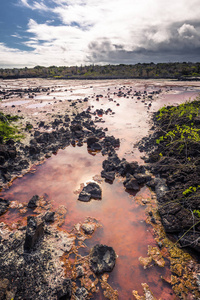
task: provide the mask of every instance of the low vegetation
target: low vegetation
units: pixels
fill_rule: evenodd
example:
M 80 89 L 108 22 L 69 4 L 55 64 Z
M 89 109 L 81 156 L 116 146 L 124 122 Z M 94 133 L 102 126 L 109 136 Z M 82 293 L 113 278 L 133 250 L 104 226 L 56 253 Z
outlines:
M 68 79 L 72 79 L 76 78 L 83 79 L 96 79 L 119 78 L 166 78 L 184 80 L 188 80 L 193 79 L 199 80 L 200 76 L 200 63 L 192 63 L 188 62 L 178 63 L 160 63 L 156 64 L 152 63 L 140 63 L 133 65 L 127 65 L 123 64 L 117 65 L 103 65 L 73 66 L 70 67 L 62 66 L 59 67 L 55 66 L 46 67 L 42 66 L 36 66 L 33 68 L 26 68 L 0 69 L 0 78 L 8 79 L 11 78 L 33 78 L 37 77 L 41 78 Z
M 200 165 L 200 97 L 197 97 L 195 101 L 189 101 L 178 106 L 165 106 L 158 111 L 154 117 L 154 121 L 156 125 L 157 130 L 150 142 L 151 144 L 151 150 L 148 161 L 152 164 L 152 168 L 154 173 L 159 175 L 166 180 L 169 190 L 161 199 L 159 205 L 159 211 L 163 220 L 167 232 L 174 232 L 178 238 L 178 241 L 182 241 L 182 245 L 187 246 L 192 246 L 195 250 L 200 251 Z
M 0 138 L 1 142 L 5 141 L 9 139 L 19 139 L 23 137 L 20 133 L 19 135 L 19 130 L 17 126 L 13 124 L 15 122 L 19 120 L 19 117 L 15 115 L 14 116 L 8 115 L 6 115 L 1 112 L 0 113 Z

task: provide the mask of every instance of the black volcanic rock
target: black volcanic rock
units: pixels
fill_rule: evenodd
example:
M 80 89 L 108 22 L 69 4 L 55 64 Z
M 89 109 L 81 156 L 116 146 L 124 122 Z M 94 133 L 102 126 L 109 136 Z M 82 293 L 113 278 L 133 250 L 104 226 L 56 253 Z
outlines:
M 39 200 L 39 196 L 38 195 L 34 195 L 29 201 L 27 207 L 30 208 L 36 208 L 37 206 L 37 201 Z
M 132 176 L 130 176 L 130 177 L 126 179 L 123 183 L 126 189 L 135 191 L 139 191 L 140 188 L 138 183 L 136 179 Z
M 100 244 L 96 244 L 91 250 L 89 256 L 90 266 L 94 273 L 97 274 L 101 274 L 105 272 L 111 272 L 113 269 L 115 265 L 116 258 L 116 254 L 113 248 L 105 245 Z
M 86 186 L 83 189 L 79 195 L 78 200 L 80 201 L 87 202 L 91 200 L 92 199 L 101 200 L 102 196 L 102 191 L 99 185 L 93 182 L 91 183 L 90 183 Z
M 44 233 L 44 222 L 39 220 L 36 217 L 30 216 L 27 219 L 27 227 L 25 240 L 24 247 L 24 251 L 29 253 L 37 249 L 36 248 L 36 247 L 39 242 L 43 237 Z
M 10 203 L 9 201 L 4 199 L 0 198 L 0 215 L 2 215 L 7 209 Z
M 107 172 L 103 170 L 101 173 L 101 177 L 106 179 L 107 180 L 111 182 L 113 182 L 115 178 L 115 171 Z

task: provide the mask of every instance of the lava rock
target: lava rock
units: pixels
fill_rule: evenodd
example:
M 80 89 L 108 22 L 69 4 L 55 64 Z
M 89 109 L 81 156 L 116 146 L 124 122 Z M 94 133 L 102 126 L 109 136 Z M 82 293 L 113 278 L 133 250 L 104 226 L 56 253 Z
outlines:
M 113 248 L 105 245 L 100 244 L 97 244 L 92 248 L 90 252 L 89 257 L 90 266 L 94 273 L 97 274 L 101 274 L 105 272 L 111 272 L 113 269 L 115 265 L 116 258 L 116 254 Z
M 83 276 L 84 274 L 84 270 L 82 266 L 80 265 L 79 264 L 76 268 L 76 278 L 79 278 Z
M 47 213 L 43 216 L 45 217 L 43 218 L 46 223 L 53 222 L 54 222 L 54 220 L 55 212 L 45 212 Z
M 79 288 L 77 288 L 75 294 L 77 300 L 84 300 L 88 299 L 88 291 L 83 287 Z
M 128 162 L 124 159 L 122 159 L 122 160 L 117 167 L 117 170 L 121 176 L 126 176 L 126 174 L 130 174 L 133 175 L 138 167 L 138 163 L 136 162 L 128 163 L 130 162 Z
M 39 200 L 39 196 L 38 195 L 34 195 L 29 201 L 27 207 L 30 208 L 36 208 L 37 206 L 37 201 Z
M 0 215 L 1 215 L 7 210 L 10 203 L 8 200 L 1 198 L 0 199 Z
M 169 190 L 164 180 L 159 178 L 156 178 L 155 181 L 155 190 L 157 197 L 158 201 L 161 201 L 162 203 L 162 199 Z
M 8 147 L 5 145 L 1 144 L 0 147 L 0 156 L 4 157 L 6 160 L 9 159 L 8 151 Z
M 143 184 L 149 181 L 151 181 L 151 179 L 152 179 L 150 175 L 146 174 L 135 174 L 134 176 L 138 183 L 139 184 Z
M 120 145 L 120 141 L 118 137 L 117 139 L 113 136 L 108 136 L 104 138 L 104 143 L 106 146 L 110 146 L 110 145 L 114 147 L 119 147 Z
M 135 191 L 139 191 L 140 188 L 138 183 L 136 179 L 132 176 L 131 176 L 123 182 L 124 185 L 126 189 Z
M 95 228 L 95 224 L 91 223 L 83 223 L 81 227 L 86 234 L 92 234 L 94 232 Z
M 38 243 L 43 237 L 44 233 L 44 222 L 39 220 L 37 220 L 37 218 L 32 216 L 28 216 L 27 219 L 27 225 L 25 241 L 24 246 L 24 251 L 29 253 L 35 250 Z
M 83 128 L 81 124 L 77 123 L 72 123 L 70 127 L 70 130 L 73 132 L 82 131 Z
M 99 139 L 94 136 L 90 137 L 87 139 L 87 146 L 90 150 L 92 147 L 92 145 L 100 141 L 99 140 Z
M 58 300 L 69 300 L 71 299 L 72 291 L 72 284 L 70 279 L 65 279 L 62 285 L 62 287 L 58 290 L 57 297 Z
M 40 148 L 37 146 L 32 146 L 32 144 L 29 148 L 29 152 L 30 156 L 37 154 L 41 153 L 40 152 Z
M 115 178 L 115 171 L 107 172 L 103 170 L 101 173 L 101 177 L 106 179 L 107 180 L 111 182 L 113 182 Z
M 183 235 L 179 234 L 179 240 L 182 247 L 188 247 L 188 246 L 194 249 L 198 252 L 200 252 L 200 245 L 199 232 L 189 232 Z
M 86 186 L 85 186 L 79 195 L 78 200 L 85 202 L 87 202 L 91 200 L 92 199 L 94 199 L 101 200 L 102 196 L 102 191 L 99 185 L 95 183 L 91 182 L 93 183 L 90 183 Z

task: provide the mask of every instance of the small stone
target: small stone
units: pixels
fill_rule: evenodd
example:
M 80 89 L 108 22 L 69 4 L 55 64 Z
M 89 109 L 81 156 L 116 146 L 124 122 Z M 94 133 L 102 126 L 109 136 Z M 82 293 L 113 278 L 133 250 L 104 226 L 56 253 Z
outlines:
M 84 275 L 84 271 L 83 267 L 79 265 L 78 267 L 77 265 L 76 272 L 76 277 L 79 278 L 83 276 Z
M 75 293 L 76 297 L 77 300 L 84 300 L 88 299 L 88 291 L 83 287 L 79 288 L 77 288 Z
M 81 227 L 84 231 L 86 234 L 92 234 L 94 232 L 95 228 L 95 224 L 91 223 L 83 223 Z

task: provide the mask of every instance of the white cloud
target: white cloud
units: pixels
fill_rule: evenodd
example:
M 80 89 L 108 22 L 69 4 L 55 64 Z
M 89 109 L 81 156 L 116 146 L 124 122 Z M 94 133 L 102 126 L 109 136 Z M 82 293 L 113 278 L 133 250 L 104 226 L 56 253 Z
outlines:
M 28 0 L 20 0 L 20 3 L 25 6 L 29 8 L 31 8 L 29 4 L 28 5 Z
M 191 39 L 198 35 L 198 33 L 194 26 L 189 24 L 183 24 L 178 30 L 179 35 L 182 37 L 189 39 Z
M 139 49 L 143 49 L 153 51 L 159 48 L 160 45 L 166 45 L 170 43 L 176 43 L 176 38 L 180 42 L 190 39 L 199 38 L 199 27 L 194 24 L 199 22 L 200 9 L 199 0 L 169 0 L 167 1 L 155 0 L 62 0 L 20 0 L 22 5 L 38 12 L 50 12 L 54 15 L 54 19 L 59 20 L 62 25 L 53 26 L 50 20 L 45 23 L 41 24 L 32 19 L 29 21 L 27 32 L 30 36 L 24 44 L 30 48 L 30 52 L 22 52 L 27 57 L 29 64 L 31 60 L 36 66 L 43 59 L 42 65 L 63 64 L 67 65 L 92 63 L 94 52 L 101 51 L 102 53 L 120 51 L 131 53 Z M 12 54 L 12 49 L 6 53 L 1 55 L 10 55 L 10 60 L 16 61 Z M 21 57 L 21 51 L 16 51 L 18 59 Z M 104 63 L 103 59 L 98 63 Z M 47 5 L 50 3 L 55 5 Z
M 22 39 L 22 37 L 17 33 L 14 34 L 10 36 L 20 39 Z
M 24 6 L 33 10 L 48 11 L 50 11 L 49 7 L 46 4 L 45 6 L 44 0 L 39 1 L 41 2 L 26 0 L 20 0 L 20 4 L 23 6 Z

